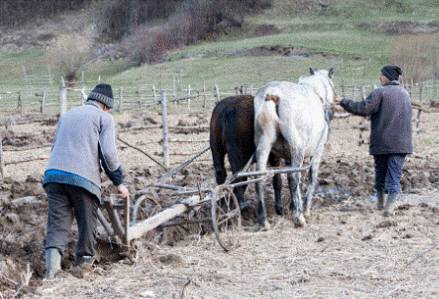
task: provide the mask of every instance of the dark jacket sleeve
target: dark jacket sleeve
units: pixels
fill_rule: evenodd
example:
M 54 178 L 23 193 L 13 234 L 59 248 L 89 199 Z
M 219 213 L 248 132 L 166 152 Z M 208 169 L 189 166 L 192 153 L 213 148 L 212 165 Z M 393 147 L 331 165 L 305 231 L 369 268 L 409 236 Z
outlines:
M 363 116 L 368 116 L 378 112 L 382 99 L 382 93 L 377 89 L 372 92 L 365 100 L 357 102 L 346 98 L 343 99 L 340 104 L 345 110 L 353 114 Z
M 119 166 L 116 170 L 112 171 L 110 170 L 108 165 L 106 161 L 100 143 L 99 146 L 99 156 L 101 163 L 102 167 L 107 175 L 116 187 L 123 183 L 123 175 L 121 167 Z

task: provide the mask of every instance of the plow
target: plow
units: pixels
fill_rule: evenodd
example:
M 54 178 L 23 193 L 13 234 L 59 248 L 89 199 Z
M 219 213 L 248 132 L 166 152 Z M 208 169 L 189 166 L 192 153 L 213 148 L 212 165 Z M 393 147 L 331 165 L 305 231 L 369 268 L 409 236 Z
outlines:
M 172 184 L 172 178 L 200 157 L 209 151 L 210 146 L 203 150 L 186 161 L 162 175 L 157 182 L 136 193 L 137 198 L 133 200 L 129 198 L 121 199 L 114 195 L 104 199 L 103 204 L 98 213 L 98 219 L 110 238 L 129 247 L 132 240 L 138 239 L 159 227 L 168 227 L 177 225 L 210 223 L 212 230 L 219 245 L 226 253 L 234 249 L 239 243 L 239 234 L 242 229 L 241 212 L 240 205 L 233 191 L 235 187 L 251 184 L 264 180 L 275 174 L 281 173 L 305 171 L 310 166 L 298 168 L 286 167 L 270 168 L 264 171 L 252 171 L 253 161 L 253 155 L 242 170 L 227 177 L 224 183 L 216 186 L 200 187 L 206 185 L 206 182 L 200 183 L 193 187 L 183 187 Z M 161 195 L 173 199 L 173 204 L 165 208 L 160 203 Z M 233 182 L 239 178 L 245 178 L 245 181 Z M 102 213 L 102 208 L 107 214 Z

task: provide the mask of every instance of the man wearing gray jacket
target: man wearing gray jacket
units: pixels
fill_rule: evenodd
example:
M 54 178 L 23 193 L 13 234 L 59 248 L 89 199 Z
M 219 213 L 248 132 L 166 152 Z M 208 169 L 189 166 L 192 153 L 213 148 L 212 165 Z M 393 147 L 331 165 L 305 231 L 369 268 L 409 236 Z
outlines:
M 388 65 L 382 68 L 380 77 L 379 77 L 382 87 L 374 90 L 364 101 L 355 102 L 348 99 L 342 99 L 339 103 L 345 110 L 356 115 L 367 116 L 371 117 L 370 154 L 374 156 L 375 168 L 375 187 L 378 197 L 377 206 L 380 210 L 384 209 L 384 216 L 391 216 L 394 212 L 393 207 L 401 191 L 400 183 L 403 165 L 406 155 L 413 153 L 412 136 L 412 115 L 411 100 L 407 91 L 400 85 L 399 76 L 402 75 L 402 70 L 397 65 Z M 387 201 L 385 199 L 387 193 Z
M 101 167 L 124 198 L 130 195 L 123 183 L 123 177 L 117 152 L 114 120 L 108 112 L 113 108 L 114 100 L 111 86 L 106 84 L 98 84 L 89 95 L 85 105 L 72 109 L 60 117 L 48 165 L 43 178 L 43 185 L 48 196 L 48 214 L 47 235 L 45 247 L 46 273 L 46 278 L 53 278 L 61 268 L 61 258 L 67 243 L 72 222 L 74 216 L 78 226 L 78 238 L 76 254 L 76 261 L 78 265 L 85 264 L 91 265 L 94 261 L 97 212 L 101 197 Z

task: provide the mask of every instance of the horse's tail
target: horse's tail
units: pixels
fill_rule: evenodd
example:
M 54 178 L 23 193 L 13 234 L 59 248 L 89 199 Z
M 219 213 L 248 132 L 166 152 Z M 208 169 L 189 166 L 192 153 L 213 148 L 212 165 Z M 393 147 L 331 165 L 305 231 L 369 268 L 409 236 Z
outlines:
M 270 128 L 278 128 L 280 121 L 278 110 L 278 106 L 281 99 L 279 93 L 272 89 L 260 94 L 256 96 L 255 100 L 258 104 L 255 111 L 255 119 L 258 127 L 264 130 Z
M 276 95 L 270 94 L 267 93 L 265 97 L 265 100 L 266 102 L 271 101 L 277 106 L 280 99 L 280 97 Z
M 279 114 L 278 107 L 280 99 L 280 96 L 275 94 L 276 93 L 266 93 L 265 96 L 263 106 L 263 110 L 269 115 L 277 122 L 279 121 Z

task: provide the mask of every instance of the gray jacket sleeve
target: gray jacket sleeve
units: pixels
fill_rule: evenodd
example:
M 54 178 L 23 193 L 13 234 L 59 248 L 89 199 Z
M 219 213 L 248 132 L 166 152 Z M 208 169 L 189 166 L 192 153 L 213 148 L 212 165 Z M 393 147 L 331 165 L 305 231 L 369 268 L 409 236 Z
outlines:
M 54 136 L 53 141 L 52 139 L 51 152 L 52 152 L 54 147 L 57 140 L 57 134 L 58 136 L 60 125 L 61 127 L 62 116 L 61 116 L 58 121 Z
M 106 115 L 101 118 L 101 128 L 99 136 L 99 157 L 101 161 L 101 164 L 105 172 L 112 182 L 117 186 L 123 183 L 123 177 L 117 151 L 115 126 L 113 119 L 110 115 Z
M 340 105 L 347 111 L 353 114 L 363 116 L 368 116 L 378 112 L 382 99 L 382 92 L 378 89 L 376 89 L 363 101 L 356 102 L 352 100 L 345 98 L 341 101 Z

